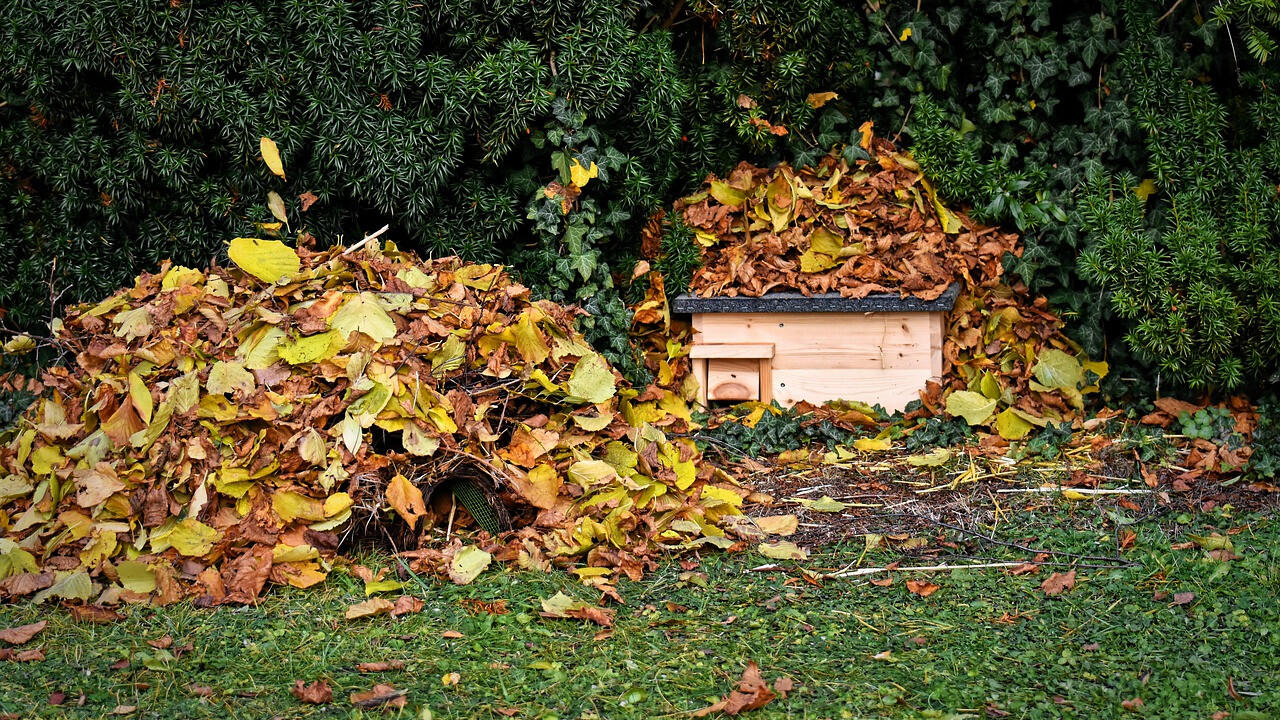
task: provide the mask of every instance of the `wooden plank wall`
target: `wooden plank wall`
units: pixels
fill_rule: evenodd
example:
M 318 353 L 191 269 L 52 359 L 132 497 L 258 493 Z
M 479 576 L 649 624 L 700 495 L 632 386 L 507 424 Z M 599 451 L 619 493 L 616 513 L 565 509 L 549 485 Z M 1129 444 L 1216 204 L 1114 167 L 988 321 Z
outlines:
M 725 343 L 774 344 L 774 353 L 769 370 L 768 391 L 781 404 L 790 406 L 802 400 L 817 403 L 839 398 L 879 404 L 890 410 L 900 409 L 916 397 L 927 381 L 941 375 L 942 357 L 941 349 L 945 320 L 944 313 L 754 313 L 694 314 L 695 343 Z

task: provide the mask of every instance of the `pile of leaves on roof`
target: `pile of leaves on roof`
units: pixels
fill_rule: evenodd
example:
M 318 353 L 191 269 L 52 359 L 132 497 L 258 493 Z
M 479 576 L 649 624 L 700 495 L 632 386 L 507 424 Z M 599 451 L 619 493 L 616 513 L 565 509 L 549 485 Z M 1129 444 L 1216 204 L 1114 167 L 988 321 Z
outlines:
M 1095 391 L 1107 364 L 1092 361 L 1063 332 L 1063 324 L 1042 298 L 1032 297 L 1025 286 L 1004 280 L 1002 259 L 1006 253 L 1021 254 L 1018 235 L 978 224 L 944 205 L 916 162 L 886 140 L 872 136 L 869 124 L 864 126 L 861 145 L 825 156 L 814 166 L 796 169 L 785 163 L 768 169 L 741 163 L 724 179 L 709 175 L 704 189 L 675 203 L 675 209 L 703 248 L 704 265 L 694 273 L 690 291 L 702 296 L 762 295 L 771 291 L 797 291 L 807 295 L 834 292 L 850 298 L 891 291 L 931 301 L 956 282 L 963 285 L 944 340 L 944 382 L 924 393 L 922 416 L 943 411 L 994 431 L 1004 440 L 1020 439 L 1034 427 L 1079 418 L 1084 394 Z
M 574 328 L 575 310 L 535 300 L 497 266 L 468 264 L 453 257 L 427 261 L 375 242 L 358 251 L 293 249 L 278 240 L 237 238 L 228 247 L 233 266 L 200 270 L 167 265 L 99 303 L 72 309 L 54 333 L 70 361 L 43 373 L 43 395 L 8 433 L 0 450 L 0 596 L 167 602 L 192 594 L 205 604 L 254 601 L 268 581 L 304 587 L 321 581 L 338 560 L 342 541 L 359 528 L 396 525 L 420 541 L 447 522 L 456 530 L 467 514 L 454 503 L 440 504 L 429 490 L 460 474 L 480 475 L 517 529 L 496 539 L 477 530 L 478 545 L 449 544 L 417 551 L 414 569 L 438 570 L 466 583 L 494 558 L 539 567 L 580 562 L 579 574 L 607 590 L 617 572 L 638 578 L 662 548 L 725 540 L 721 529 L 748 493 L 703 461 L 692 441 L 667 436 L 687 430 L 689 410 L 678 396 L 632 390 Z

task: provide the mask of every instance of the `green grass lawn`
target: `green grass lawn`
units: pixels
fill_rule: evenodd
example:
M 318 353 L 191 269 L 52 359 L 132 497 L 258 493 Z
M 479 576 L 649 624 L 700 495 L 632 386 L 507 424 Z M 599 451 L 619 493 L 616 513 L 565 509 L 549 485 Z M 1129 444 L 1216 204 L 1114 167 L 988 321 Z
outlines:
M 336 574 L 321 589 L 272 591 L 259 606 L 201 610 L 187 604 L 161 609 L 132 608 L 124 621 L 106 625 L 76 623 L 61 609 L 23 605 L 0 607 L 0 628 L 48 618 L 51 626 L 25 647 L 44 647 L 46 662 L 0 664 L 0 712 L 23 717 L 109 717 L 118 706 L 134 706 L 133 718 L 405 717 L 498 718 L 498 709 L 516 709 L 520 718 L 643 718 L 680 715 L 710 704 L 730 689 L 750 659 L 758 662 L 767 681 L 788 675 L 797 688 L 750 717 L 845 718 L 1071 718 L 1280 718 L 1280 526 L 1275 519 L 1202 514 L 1133 524 L 1138 539 L 1122 556 L 1131 567 L 1077 568 L 1077 585 L 1058 597 L 1046 598 L 1039 585 L 1057 566 L 1019 577 L 995 569 L 896 574 L 890 587 L 871 585 L 866 577 L 806 581 L 797 568 L 829 572 L 857 561 L 868 567 L 904 559 L 903 565 L 1029 559 L 1023 551 L 955 535 L 925 534 L 937 558 L 855 544 L 827 549 L 779 571 L 751 571 L 770 561 L 753 553 L 704 554 L 692 575 L 672 561 L 641 583 L 622 584 L 625 599 L 610 637 L 595 640 L 600 626 L 539 617 L 539 599 L 560 591 L 594 602 L 595 594 L 566 575 L 490 570 L 466 588 L 429 580 L 415 591 L 427 602 L 423 613 L 396 619 L 343 620 L 346 605 L 365 599 L 360 581 Z M 1082 503 L 1056 513 L 1016 514 L 995 532 L 1002 540 L 1103 557 L 1116 554 L 1116 529 L 1099 508 Z M 381 681 L 408 692 L 403 710 L 353 709 L 347 696 Z M 1188 535 L 1230 530 L 1237 559 L 1220 563 L 1200 548 L 1172 549 Z M 329 681 L 335 701 L 327 706 L 302 705 L 288 692 L 295 679 Z M 507 600 L 508 615 L 469 614 L 462 601 Z M 165 635 L 193 648 L 176 659 L 146 643 Z M 402 659 L 403 670 L 361 675 L 357 663 Z M 941 587 L 927 598 L 909 594 L 904 581 L 928 577 Z M 458 672 L 459 684 L 445 687 L 441 676 Z M 66 693 L 66 704 L 50 706 L 54 692 Z M 1195 599 L 1175 605 L 1175 594 L 1191 592 Z M 1144 704 L 1129 711 L 1120 704 L 1135 697 Z

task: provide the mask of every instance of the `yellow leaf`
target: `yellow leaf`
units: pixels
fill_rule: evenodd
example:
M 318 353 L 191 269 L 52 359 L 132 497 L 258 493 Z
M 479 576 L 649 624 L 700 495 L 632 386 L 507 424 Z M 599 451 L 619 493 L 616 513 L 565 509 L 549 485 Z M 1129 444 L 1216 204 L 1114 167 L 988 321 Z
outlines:
M 260 138 L 260 151 L 263 158 L 272 173 L 284 179 L 285 173 L 280 155 L 279 150 L 275 142 L 269 138 L 264 136 Z
M 1145 202 L 1149 196 L 1158 190 L 1153 179 L 1148 178 L 1141 181 L 1133 190 L 1136 196 L 1141 200 Z
M 853 445 L 855 449 L 866 452 L 872 452 L 889 450 L 892 445 L 891 441 L 887 438 L 859 438 L 854 441 Z
M 798 519 L 795 515 L 789 514 L 781 515 L 753 518 L 758 528 L 767 534 L 782 536 L 791 536 L 798 528 Z
M 128 591 L 137 593 L 148 594 L 155 590 L 156 586 L 155 572 L 150 566 L 140 561 L 132 560 L 121 562 L 116 565 L 116 571 L 121 585 Z
M 268 206 L 274 216 L 283 223 L 287 223 L 286 209 L 282 197 L 273 190 L 268 193 Z
M 345 613 L 345 618 L 349 620 L 365 617 L 387 614 L 390 614 L 395 605 L 391 601 L 380 597 L 376 597 L 350 606 Z
M 612 370 L 602 356 L 593 352 L 581 358 L 575 366 L 568 381 L 568 394 L 572 400 L 580 400 L 594 404 L 601 403 L 613 397 L 616 389 L 616 383 Z
M 300 562 L 317 558 L 319 555 L 318 550 L 313 546 L 306 544 L 294 546 L 281 543 L 273 547 L 273 563 Z
M 873 122 L 868 120 L 863 123 L 858 129 L 860 136 L 859 145 L 863 150 L 870 151 L 873 137 Z
M 734 206 L 741 206 L 747 198 L 747 192 L 731 186 L 726 182 L 720 181 L 712 181 L 710 185 L 710 195 L 723 205 Z
M 578 159 L 574 158 L 570 167 L 571 182 L 580 188 L 585 187 L 590 179 L 598 177 L 598 167 L 593 161 L 588 169 L 583 166 Z
M 905 42 L 911 37 L 913 33 L 912 28 L 908 27 L 903 29 L 899 37 L 899 42 Z
M 238 391 L 245 396 L 251 395 L 256 387 L 256 381 L 254 375 L 243 367 L 243 363 L 229 362 L 219 360 L 212 365 L 206 383 L 206 388 L 209 393 L 215 395 L 224 395 L 229 392 Z
M 806 101 L 812 108 L 816 109 L 820 108 L 830 101 L 839 97 L 836 92 L 829 92 L 812 93 L 807 96 Z
M 231 241 L 228 251 L 230 259 L 243 271 L 267 283 L 274 283 L 290 279 L 300 271 L 301 263 L 297 253 L 280 241 L 238 237 Z
M 554 508 L 564 482 L 552 466 L 545 464 L 541 464 L 528 471 L 527 475 L 523 477 L 513 473 L 513 482 L 518 493 L 536 507 L 544 509 Z
M 1007 408 L 996 416 L 995 427 L 1002 438 L 1009 440 L 1016 440 L 1025 437 L 1034 426 L 1015 412 L 1014 408 Z
M 349 509 L 353 504 L 353 499 L 348 493 L 340 492 L 329 496 L 325 500 L 323 506 L 323 511 L 326 518 L 331 518 Z
M 736 507 L 740 506 L 744 499 L 737 494 L 729 490 L 711 485 L 707 485 L 703 487 L 701 495 L 704 501 L 709 500 L 718 501 Z
M 950 234 L 955 234 L 963 231 L 963 225 L 959 218 L 944 205 L 938 197 L 934 186 L 926 180 L 922 179 L 921 182 L 924 187 L 944 232 Z
M 451 580 L 460 585 L 465 585 L 470 583 L 482 572 L 488 567 L 492 559 L 491 554 L 475 546 L 466 546 L 457 551 L 450 563 L 448 571 Z
M 219 531 L 202 523 L 194 518 L 189 517 L 176 522 L 172 520 L 152 532 L 150 540 L 152 552 L 161 552 L 173 546 L 182 556 L 197 557 L 206 555 L 211 551 L 213 546 L 222 536 Z
M 355 332 L 360 332 L 380 343 L 385 342 L 395 336 L 397 331 L 395 322 L 379 304 L 375 295 L 369 292 L 362 292 L 346 300 L 342 306 L 329 320 L 329 326 L 342 333 L 345 338 Z
M 773 559 L 787 559 L 802 560 L 808 558 L 808 551 L 789 541 L 779 541 L 774 543 L 763 543 L 758 546 L 757 550 L 760 554 Z
M 404 475 L 397 473 L 389 484 L 385 496 L 388 503 L 409 525 L 412 530 L 416 525 L 416 521 L 426 513 L 426 508 L 422 491 L 412 483 Z
M 318 522 L 326 519 L 323 502 L 318 499 L 303 495 L 297 492 L 280 490 L 274 493 L 272 497 L 272 505 L 274 510 L 284 523 L 290 523 L 297 519 L 301 519 L 308 522 Z

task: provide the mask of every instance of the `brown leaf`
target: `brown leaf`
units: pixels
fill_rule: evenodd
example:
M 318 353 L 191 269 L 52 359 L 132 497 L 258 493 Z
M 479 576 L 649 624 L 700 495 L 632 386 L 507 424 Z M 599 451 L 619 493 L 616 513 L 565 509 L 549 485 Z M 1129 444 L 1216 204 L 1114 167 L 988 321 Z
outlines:
M 749 662 L 735 689 L 726 697 L 710 706 L 697 710 L 691 714 L 695 717 L 703 717 L 716 712 L 722 712 L 727 715 L 736 715 L 743 712 L 760 708 L 772 701 L 776 696 L 775 692 L 765 683 L 755 662 Z
M 1135 697 L 1121 702 L 1121 706 L 1126 710 L 1132 712 L 1139 712 L 1145 703 L 1140 697 Z
M 78 622 L 97 624 L 106 624 L 115 622 L 122 619 L 121 615 L 113 610 L 93 605 L 70 605 L 68 610 L 73 619 Z
M 378 597 L 374 597 L 362 602 L 351 605 L 345 612 L 345 619 L 350 620 L 392 613 L 395 607 L 391 601 Z
M 789 677 L 783 677 L 776 679 L 772 687 L 779 697 L 785 699 L 788 693 L 794 689 L 794 681 Z
M 299 195 L 299 199 L 302 212 L 306 212 L 319 198 L 315 194 L 308 190 Z
M 441 633 L 441 638 L 451 639 L 455 639 L 464 637 L 463 633 L 455 630 L 448 630 Z
M 43 620 L 35 623 L 0 630 L 0 640 L 11 645 L 21 645 L 28 642 L 47 627 L 48 622 Z
M 874 585 L 881 587 L 886 587 L 891 586 L 893 582 L 893 578 L 891 576 L 887 576 L 881 579 L 870 579 L 869 582 Z
M 1175 593 L 1172 605 L 1177 606 L 1187 605 L 1194 601 L 1196 597 L 1196 593 L 1188 591 L 1186 592 Z
M 939 585 L 927 581 L 907 580 L 906 586 L 910 593 L 918 595 L 922 597 L 928 597 L 940 589 Z
M 333 697 L 332 689 L 326 680 L 321 679 L 307 684 L 302 680 L 295 680 L 291 693 L 302 703 L 319 705 L 331 702 Z
M 1057 596 L 1068 590 L 1072 589 L 1075 585 L 1076 579 L 1076 574 L 1075 570 L 1071 570 L 1065 573 L 1054 573 L 1044 580 L 1041 585 L 1042 590 L 1046 596 Z
M 192 695 L 199 697 L 212 697 L 214 690 L 209 686 L 193 683 L 187 685 L 186 688 Z
M 357 670 L 362 673 L 383 672 L 393 670 L 402 670 L 405 666 L 405 661 L 396 659 L 398 660 L 379 661 L 373 662 L 365 662 L 357 664 Z
M 398 617 L 409 614 L 415 614 L 421 612 L 424 606 L 423 601 L 419 598 L 407 595 L 402 595 L 395 600 L 391 610 L 392 617 Z
M 159 638 L 152 640 L 148 640 L 147 644 L 156 649 L 169 649 L 173 644 L 173 637 L 167 634 Z
M 371 690 L 350 694 L 350 702 L 357 707 L 369 708 L 386 705 L 399 709 L 404 707 L 407 703 L 405 691 L 398 690 L 389 684 L 376 684 Z

